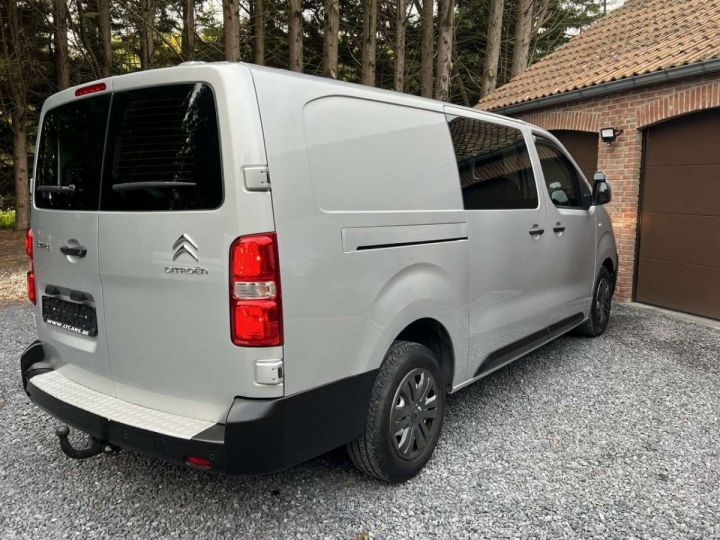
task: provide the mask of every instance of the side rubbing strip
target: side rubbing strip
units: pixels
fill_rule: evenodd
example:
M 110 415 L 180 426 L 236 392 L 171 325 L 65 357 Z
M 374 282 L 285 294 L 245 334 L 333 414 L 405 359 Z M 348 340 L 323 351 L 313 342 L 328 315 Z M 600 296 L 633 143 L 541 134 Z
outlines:
M 363 246 L 358 246 L 356 251 L 367 250 L 380 249 L 387 248 L 408 246 L 430 244 L 462 240 L 467 240 L 467 237 L 459 237 L 457 238 L 451 238 L 439 240 L 426 241 L 412 242 L 408 242 L 388 244 L 383 244 Z
M 556 337 L 570 330 L 578 325 L 583 321 L 584 317 L 582 313 L 577 313 L 552 324 L 547 328 L 529 335 L 519 340 L 509 344 L 489 354 L 481 364 L 473 376 L 478 377 L 523 355 L 540 346 L 551 339 Z
M 553 338 L 558 336 L 568 331 L 582 323 L 584 318 L 583 314 L 579 312 L 573 315 L 555 323 L 549 326 L 550 337 Z
M 515 342 L 509 344 L 489 354 L 479 367 L 475 373 L 475 377 L 499 367 L 543 344 L 549 339 L 549 333 L 548 328 L 531 334 Z
M 467 239 L 467 228 L 466 223 L 448 223 L 413 225 L 400 225 L 386 226 L 342 228 L 342 237 L 343 251 L 348 252 L 363 250 L 376 249 L 447 242 Z

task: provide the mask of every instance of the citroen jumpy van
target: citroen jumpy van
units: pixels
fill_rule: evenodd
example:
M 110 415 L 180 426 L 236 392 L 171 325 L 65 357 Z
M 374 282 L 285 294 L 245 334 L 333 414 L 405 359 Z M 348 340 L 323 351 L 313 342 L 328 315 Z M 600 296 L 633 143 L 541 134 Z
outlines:
M 32 263 L 27 290 L 34 305 L 38 339 L 21 356 L 22 381 L 29 399 L 68 425 L 90 434 L 87 448 L 72 447 L 65 424 L 57 430 L 62 449 L 71 457 L 82 458 L 123 447 L 192 466 L 232 473 L 262 473 L 286 468 L 345 444 L 356 466 L 379 479 L 403 482 L 426 464 L 440 436 L 447 396 L 573 328 L 596 337 L 607 325 L 618 259 L 610 220 L 603 206 L 611 197 L 602 173 L 590 184 L 553 135 L 521 121 L 412 96 L 250 65 L 190 63 L 177 67 L 114 77 L 54 94 L 43 106 L 34 175 L 32 217 L 26 245 Z

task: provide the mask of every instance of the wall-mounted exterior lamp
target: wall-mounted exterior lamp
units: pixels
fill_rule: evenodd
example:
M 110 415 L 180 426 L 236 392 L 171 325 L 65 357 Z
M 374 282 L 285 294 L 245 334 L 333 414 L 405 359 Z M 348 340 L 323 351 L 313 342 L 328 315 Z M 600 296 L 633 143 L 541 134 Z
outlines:
M 606 128 L 600 128 L 600 136 L 603 142 L 609 145 L 616 140 L 619 135 L 623 133 L 623 130 L 615 127 L 610 127 Z

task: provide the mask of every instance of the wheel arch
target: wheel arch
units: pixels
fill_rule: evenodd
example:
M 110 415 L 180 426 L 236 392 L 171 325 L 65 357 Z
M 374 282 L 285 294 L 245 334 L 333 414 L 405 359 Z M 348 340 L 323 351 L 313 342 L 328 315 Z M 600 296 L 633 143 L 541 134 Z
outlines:
M 610 257 L 606 257 L 603 261 L 601 266 L 608 270 L 612 280 L 613 286 L 615 285 L 617 276 L 616 270 L 616 266 L 614 262 Z
M 397 336 L 394 340 L 401 340 L 419 343 L 429 348 L 436 356 L 440 364 L 441 369 L 446 387 L 451 388 L 453 384 L 453 380 L 455 372 L 455 351 L 451 336 L 443 324 L 434 318 L 424 317 L 413 322 L 406 326 Z
M 461 257 L 455 270 L 425 263 L 408 266 L 394 276 L 377 295 L 370 311 L 373 328 L 379 331 L 375 338 L 366 342 L 370 348 L 365 358 L 369 359 L 367 369 L 376 369 L 381 365 L 392 343 L 399 338 L 427 345 L 438 357 L 448 386 L 452 387 L 455 380 L 464 376 L 467 362 L 467 337 L 468 333 L 467 304 L 467 257 Z
M 616 280 L 619 262 L 617 248 L 614 236 L 611 230 L 605 230 L 598 240 L 597 254 L 596 263 L 598 263 L 595 272 L 595 280 L 601 268 L 604 267 L 610 272 L 614 284 Z

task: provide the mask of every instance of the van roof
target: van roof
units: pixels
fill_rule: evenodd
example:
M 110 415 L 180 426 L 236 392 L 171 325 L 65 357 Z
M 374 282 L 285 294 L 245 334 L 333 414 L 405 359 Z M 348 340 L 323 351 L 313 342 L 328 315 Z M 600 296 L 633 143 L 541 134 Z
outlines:
M 359 91 L 368 96 L 374 96 L 377 100 L 409 106 L 413 106 L 443 112 L 446 105 L 463 110 L 476 115 L 480 112 L 485 115 L 510 120 L 518 124 L 526 124 L 525 122 L 486 111 L 413 95 L 317 76 L 281 69 L 240 62 L 229 62 L 225 61 L 215 62 L 189 61 L 176 66 L 113 76 L 109 78 L 91 81 L 72 87 L 57 93 L 48 99 L 52 102 L 63 102 L 74 98 L 74 92 L 79 88 L 103 81 L 110 81 L 121 79 L 126 81 L 150 72 L 158 73 L 192 68 L 196 69 L 205 67 L 220 72 L 236 69 L 239 65 L 254 72 L 263 72 L 286 80 L 316 84 L 321 84 L 328 87 L 352 89 L 355 94 Z
M 314 83 L 321 83 L 328 86 L 342 88 L 351 88 L 356 91 L 361 90 L 369 95 L 374 95 L 384 101 L 406 104 L 413 102 L 418 106 L 443 112 L 444 106 L 450 106 L 476 114 L 481 112 L 490 116 L 511 120 L 520 124 L 526 124 L 523 121 L 498 114 L 473 108 L 414 95 L 360 84 L 342 81 L 330 78 L 296 72 L 292 71 L 253 64 L 241 63 L 254 71 L 260 71 L 270 73 L 282 77 L 290 79 L 310 81 Z M 229 62 L 217 62 L 212 65 L 229 64 L 237 64 Z

